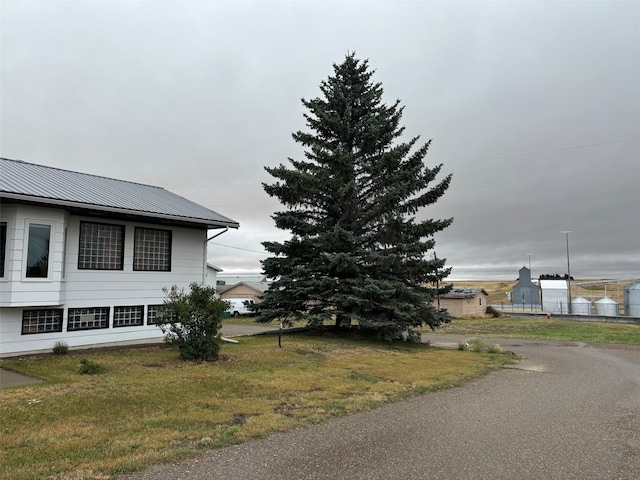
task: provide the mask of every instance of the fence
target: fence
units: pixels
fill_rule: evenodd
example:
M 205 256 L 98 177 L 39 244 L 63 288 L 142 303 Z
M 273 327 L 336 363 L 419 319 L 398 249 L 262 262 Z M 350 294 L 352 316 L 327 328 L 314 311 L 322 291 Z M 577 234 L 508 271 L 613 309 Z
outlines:
M 566 320 L 575 320 L 589 322 L 619 323 L 640 325 L 640 317 L 624 315 L 621 305 L 618 309 L 618 315 L 602 315 L 594 313 L 594 308 L 592 305 L 591 314 L 585 314 L 564 312 L 551 314 L 553 319 Z M 501 304 L 499 305 L 490 305 L 490 307 L 503 313 L 519 317 L 547 317 L 548 313 L 542 310 L 542 306 L 535 304 L 523 304 L 519 305 L 513 304 Z M 636 311 L 640 306 L 635 305 Z

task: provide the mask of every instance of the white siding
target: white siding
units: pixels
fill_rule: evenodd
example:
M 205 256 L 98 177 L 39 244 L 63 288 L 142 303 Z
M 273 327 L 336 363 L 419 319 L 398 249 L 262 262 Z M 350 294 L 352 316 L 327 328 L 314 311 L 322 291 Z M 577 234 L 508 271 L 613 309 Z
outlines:
M 65 214 L 63 210 L 19 205 L 2 208 L 2 220 L 8 222 L 7 243 L 7 267 L 0 297 L 0 306 L 55 305 L 60 304 L 63 241 L 64 231 Z M 30 224 L 45 224 L 51 226 L 48 274 L 46 279 L 26 278 L 26 249 L 28 238 L 28 229 Z
M 0 357 L 24 352 L 51 351 L 56 341 L 63 340 L 71 347 L 162 338 L 160 330 L 155 325 L 146 325 L 147 306 L 161 304 L 165 298 L 162 288 L 174 285 L 187 289 L 190 283 L 204 280 L 206 230 L 109 220 L 97 220 L 89 217 L 69 216 L 61 209 L 18 206 L 3 207 L 3 221 L 8 221 L 7 248 L 8 257 L 6 274 L 0 285 Z M 80 221 L 125 225 L 123 270 L 88 270 L 78 269 Z M 172 230 L 171 272 L 133 271 L 134 230 L 136 226 Z M 24 264 L 25 226 L 30 221 L 52 224 L 49 279 L 45 280 L 24 279 Z M 63 308 L 62 332 L 22 334 L 22 315 L 25 308 Z M 109 328 L 67 332 L 68 308 L 110 307 Z M 144 306 L 144 322 L 142 326 L 113 327 L 114 306 Z M 67 228 L 67 249 L 64 253 L 64 232 Z M 61 279 L 65 258 L 65 280 Z
M 568 313 L 568 293 L 567 282 L 564 280 L 541 280 L 540 282 L 542 301 L 542 310 L 549 313 L 564 314 Z

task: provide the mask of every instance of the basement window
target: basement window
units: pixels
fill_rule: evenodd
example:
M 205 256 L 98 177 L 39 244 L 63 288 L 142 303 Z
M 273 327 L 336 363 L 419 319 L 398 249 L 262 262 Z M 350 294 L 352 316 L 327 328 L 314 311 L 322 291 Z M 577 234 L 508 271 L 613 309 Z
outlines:
M 113 327 L 139 326 L 143 324 L 143 306 L 122 306 L 114 308 L 114 312 Z
M 69 331 L 97 329 L 108 328 L 109 324 L 109 307 L 93 307 L 89 308 L 69 308 L 68 313 L 68 321 L 67 330 Z
M 23 310 L 22 329 L 22 334 L 32 334 L 58 332 L 62 332 L 62 325 L 63 309 L 38 309 L 36 310 Z

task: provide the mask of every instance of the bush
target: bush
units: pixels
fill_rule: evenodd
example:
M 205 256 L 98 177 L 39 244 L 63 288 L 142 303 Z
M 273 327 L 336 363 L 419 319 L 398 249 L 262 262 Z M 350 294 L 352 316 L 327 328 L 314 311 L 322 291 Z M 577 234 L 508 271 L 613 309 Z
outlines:
M 93 375 L 102 373 L 106 370 L 102 365 L 87 359 L 83 358 L 80 362 L 80 366 L 79 371 L 80 374 Z
M 222 314 L 228 307 L 227 303 L 216 298 L 215 288 L 192 283 L 188 293 L 174 285 L 171 289 L 163 288 L 166 297 L 163 305 L 159 312 L 157 324 L 165 335 L 165 343 L 179 347 L 181 359 L 196 361 L 214 361 L 218 360 L 221 341 L 219 331 L 221 327 Z
M 57 355 L 64 355 L 68 353 L 68 345 L 63 341 L 56 341 L 53 348 L 53 353 Z

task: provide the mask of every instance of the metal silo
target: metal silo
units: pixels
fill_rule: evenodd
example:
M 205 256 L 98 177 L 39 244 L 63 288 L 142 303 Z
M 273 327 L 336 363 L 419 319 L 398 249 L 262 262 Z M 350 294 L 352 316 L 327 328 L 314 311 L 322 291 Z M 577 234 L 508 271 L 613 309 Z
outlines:
M 604 297 L 599 300 L 595 302 L 595 311 L 596 315 L 605 316 L 618 316 L 619 308 L 619 304 L 612 299 L 608 297 Z
M 625 315 L 633 317 L 640 317 L 640 283 L 635 284 L 624 288 L 624 301 Z
M 591 302 L 583 297 L 577 297 L 571 301 L 572 314 L 579 315 L 591 315 Z

